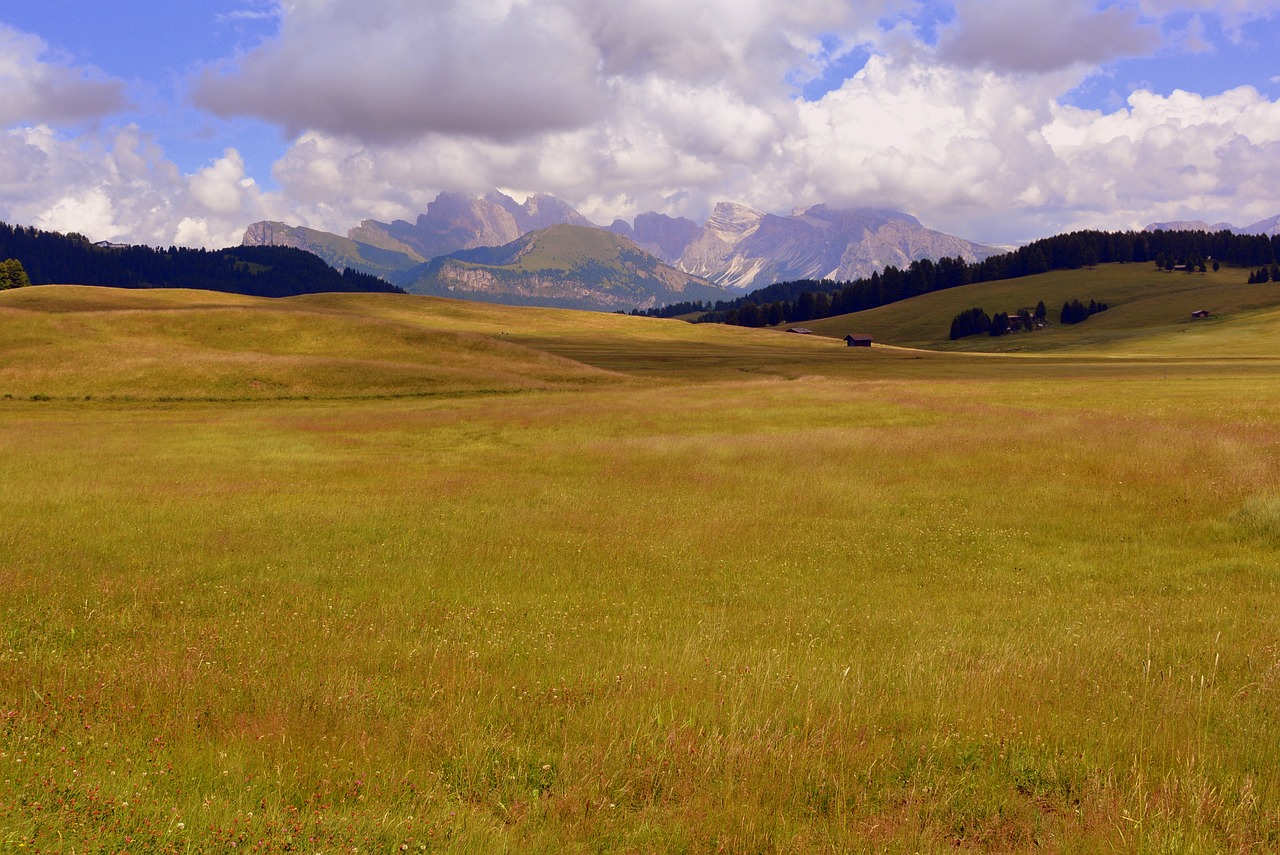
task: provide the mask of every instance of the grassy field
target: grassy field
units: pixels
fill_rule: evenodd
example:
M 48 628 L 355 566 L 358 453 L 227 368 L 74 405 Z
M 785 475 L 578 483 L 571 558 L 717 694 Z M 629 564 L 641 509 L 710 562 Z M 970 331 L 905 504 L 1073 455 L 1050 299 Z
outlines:
M 1183 352 L 1172 328 L 1006 355 L 850 349 L 831 339 L 617 316 L 506 308 L 413 297 L 332 295 L 271 301 L 203 294 L 44 287 L 0 294 L 0 852 L 865 852 L 1000 851 L 1240 852 L 1280 850 L 1280 456 L 1280 372 L 1264 306 L 1245 305 L 1196 330 L 1204 347 Z

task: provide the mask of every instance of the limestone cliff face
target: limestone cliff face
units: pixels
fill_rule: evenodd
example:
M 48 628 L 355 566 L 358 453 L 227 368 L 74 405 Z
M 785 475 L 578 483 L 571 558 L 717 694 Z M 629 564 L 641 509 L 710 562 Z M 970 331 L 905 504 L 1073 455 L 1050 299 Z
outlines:
M 690 242 L 675 265 L 685 271 L 729 287 L 738 287 L 734 283 L 753 279 L 761 265 L 736 256 L 736 247 L 757 231 L 765 215 L 746 206 L 730 203 L 719 203 L 699 234 Z
M 868 276 L 891 265 L 904 269 L 914 261 L 925 259 L 936 260 L 944 257 L 961 258 L 968 262 L 978 261 L 999 251 L 993 248 L 982 246 L 960 238 L 924 228 L 914 217 L 888 216 L 882 222 L 866 225 L 860 240 L 850 241 L 841 257 L 839 265 L 828 278 L 847 280 Z
M 682 217 L 676 218 L 653 212 L 638 215 L 635 221 L 632 237 L 641 248 L 668 264 L 677 264 L 689 246 L 700 234 L 702 230 L 694 221 Z
M 1272 217 L 1258 222 L 1239 230 L 1240 233 L 1245 234 L 1275 236 L 1280 234 L 1280 215 Z
M 507 195 L 494 191 L 484 197 L 485 202 L 498 206 L 512 215 L 520 236 L 557 225 L 569 225 L 585 227 L 596 227 L 592 223 L 580 214 L 567 203 L 550 194 L 535 194 L 527 198 L 524 204 L 519 204 Z
M 247 228 L 242 240 L 242 246 L 278 246 L 295 248 L 309 251 L 308 242 L 299 229 L 280 222 L 263 221 L 252 224 Z
M 424 258 L 408 247 L 380 247 L 330 233 L 276 222 L 260 222 L 249 225 L 242 239 L 243 246 L 280 246 L 305 250 L 318 256 L 332 267 L 339 270 L 348 268 L 384 278 L 395 271 L 407 269 L 423 262 Z
M 382 247 L 390 242 L 410 247 L 424 258 L 429 259 L 462 250 L 505 245 L 530 232 L 560 224 L 591 226 L 590 222 L 565 202 L 547 194 L 535 194 L 519 205 L 510 197 L 495 191 L 481 198 L 448 192 L 441 193 L 412 224 L 401 219 L 388 224 L 366 219 L 350 236 Z
M 1211 232 L 1228 231 L 1238 234 L 1275 236 L 1280 234 L 1280 214 L 1254 223 L 1245 227 L 1237 227 L 1229 223 L 1223 222 L 1216 223 L 1211 225 L 1202 220 L 1185 220 L 1155 223 L 1150 224 L 1145 227 L 1145 231 L 1202 231 Z
M 428 259 L 464 249 L 505 244 L 521 235 L 514 217 L 500 206 L 456 193 L 441 193 L 413 223 L 402 220 L 385 223 L 369 220 L 363 222 L 357 231 L 371 242 L 393 240 L 411 247 L 420 255 Z
M 721 204 L 677 262 L 679 268 L 736 290 L 747 290 L 780 281 L 824 278 L 846 280 L 867 276 L 890 265 L 902 267 L 922 258 L 960 257 L 971 262 L 995 253 L 994 249 L 925 228 L 914 217 L 898 212 L 873 209 L 837 210 L 821 204 L 784 216 L 763 214 L 741 205 Z
M 1218 223 L 1213 225 L 1201 220 L 1181 220 L 1176 221 L 1148 224 L 1144 230 L 1150 232 L 1158 231 L 1204 231 L 1215 232 L 1223 230 L 1236 232 L 1236 227 L 1228 223 Z

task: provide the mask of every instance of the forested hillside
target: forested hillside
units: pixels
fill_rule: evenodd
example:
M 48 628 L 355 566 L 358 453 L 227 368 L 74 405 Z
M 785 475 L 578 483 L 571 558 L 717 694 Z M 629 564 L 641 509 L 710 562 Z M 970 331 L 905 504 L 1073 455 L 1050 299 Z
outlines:
M 81 235 L 65 234 L 0 223 L 0 259 L 17 259 L 25 269 L 32 284 L 70 284 L 130 288 L 189 288 L 267 297 L 280 297 L 323 292 L 401 292 L 398 288 L 376 277 L 348 270 L 339 273 L 316 256 L 300 250 L 282 247 L 237 247 L 213 251 L 172 247 L 166 250 L 142 246 L 104 247 L 92 244 Z
M 890 266 L 881 273 L 849 282 L 804 280 L 774 284 L 733 301 L 720 302 L 715 305 L 688 303 L 649 313 L 673 316 L 704 311 L 703 321 L 755 326 L 807 321 L 870 309 L 940 290 L 971 284 L 1019 278 L 1055 270 L 1074 269 L 1108 263 L 1153 263 L 1169 270 L 1190 268 L 1196 271 L 1207 262 L 1244 267 L 1268 266 L 1280 260 L 1280 236 L 1254 235 L 1198 231 L 1113 232 L 1081 231 L 1039 240 L 1012 252 L 971 263 L 955 258 L 916 261 L 904 270 Z

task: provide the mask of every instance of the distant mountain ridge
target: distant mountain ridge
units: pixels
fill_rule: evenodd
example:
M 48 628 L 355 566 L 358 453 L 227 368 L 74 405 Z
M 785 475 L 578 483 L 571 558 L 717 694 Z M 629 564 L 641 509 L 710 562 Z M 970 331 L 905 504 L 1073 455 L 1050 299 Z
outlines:
M 816 205 L 784 217 L 759 212 L 741 205 L 720 203 L 701 229 L 690 220 L 654 214 L 641 215 L 632 227 L 619 219 L 609 229 L 635 238 L 638 244 L 678 268 L 742 292 L 774 282 L 804 279 L 853 280 L 894 265 L 903 269 L 915 260 L 955 257 L 972 262 L 997 254 L 1000 250 L 927 229 L 914 217 L 897 211 L 877 209 L 838 210 L 826 205 Z
M 411 269 L 435 258 L 461 250 L 504 245 L 532 231 L 563 223 L 590 227 L 591 223 L 562 201 L 547 195 L 533 195 L 522 204 L 496 190 L 480 199 L 449 192 L 441 193 L 413 223 L 403 220 L 385 223 L 370 219 L 349 230 L 347 236 L 267 220 L 249 225 L 242 239 L 242 246 L 286 246 L 313 252 L 337 269 L 350 268 L 389 279 L 394 273 Z
M 505 245 L 531 232 L 561 224 L 589 227 L 595 226 L 565 202 L 547 194 L 534 194 L 521 205 L 505 194 L 494 191 L 481 198 L 474 198 L 458 193 L 446 192 L 439 194 L 414 224 L 400 219 L 389 224 L 366 220 L 348 235 L 353 239 L 405 254 L 416 253 L 424 261 L 461 250 Z
M 625 237 L 592 227 L 559 224 L 528 233 L 501 247 L 481 247 L 454 252 L 394 276 L 394 281 L 409 292 L 509 304 L 612 311 L 649 308 L 676 302 L 729 300 L 735 295 L 708 282 L 670 267 Z
M 1260 235 L 1273 236 L 1280 235 L 1280 214 L 1257 222 L 1249 226 L 1240 228 L 1228 223 L 1222 222 L 1211 225 L 1201 220 L 1187 220 L 1148 224 L 1144 230 L 1148 232 L 1161 231 L 1203 231 L 1210 232 L 1227 231 L 1238 234 L 1247 235 Z
M 733 290 L 745 291 L 778 281 L 802 279 L 852 280 L 894 265 L 903 268 L 918 260 L 957 257 L 972 263 L 1001 251 L 926 228 L 914 217 L 898 211 L 875 209 L 839 209 L 819 204 L 784 216 L 762 213 L 744 205 L 721 202 L 704 224 L 654 212 L 641 213 L 632 223 L 618 218 L 606 231 L 633 240 L 638 247 L 674 269 Z M 529 233 L 557 225 L 598 228 L 569 205 L 551 195 L 537 194 L 520 203 L 496 190 L 479 199 L 456 193 L 441 193 L 413 223 L 400 219 L 389 224 L 367 219 L 345 237 L 281 223 L 255 223 L 244 233 L 245 245 L 285 245 L 310 250 L 336 267 L 350 267 L 400 282 L 398 274 L 445 255 L 485 247 L 505 246 Z
M 242 240 L 242 246 L 265 246 L 286 247 L 304 250 L 320 257 L 337 270 L 350 268 L 386 279 L 390 274 L 427 260 L 408 247 L 401 250 L 390 249 L 384 246 L 307 228 L 290 226 L 284 223 L 263 221 L 249 226 Z

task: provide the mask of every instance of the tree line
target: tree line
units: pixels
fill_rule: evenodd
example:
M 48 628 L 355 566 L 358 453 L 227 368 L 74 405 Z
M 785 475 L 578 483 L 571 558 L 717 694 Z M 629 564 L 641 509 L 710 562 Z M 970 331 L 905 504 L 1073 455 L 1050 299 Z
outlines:
M 158 249 L 144 246 L 98 247 L 80 235 L 58 233 L 0 223 L 0 258 L 13 258 L 23 267 L 31 284 L 71 284 L 131 288 L 189 288 L 267 297 L 281 297 L 320 292 L 404 292 L 379 278 L 351 270 L 337 271 L 316 256 L 302 250 L 283 247 L 235 247 L 214 251 L 173 247 Z
M 999 312 L 994 317 L 989 315 L 980 307 L 972 308 L 958 313 L 951 322 L 949 339 L 954 340 L 975 335 L 986 334 L 992 337 L 998 337 L 1020 329 L 1029 330 L 1041 328 L 1047 321 L 1047 308 L 1042 299 L 1033 310 L 1024 308 L 1012 313 Z M 1087 305 L 1075 299 L 1063 303 L 1058 323 L 1069 325 L 1080 323 L 1092 315 L 1107 310 L 1108 304 L 1091 299 Z
M 981 308 L 973 308 L 957 314 L 952 320 L 949 339 L 953 340 L 979 334 L 988 334 L 993 337 L 1001 336 L 1018 329 L 1032 329 L 1046 324 L 1047 308 L 1042 299 L 1034 309 L 1023 308 L 1013 313 L 998 312 L 994 317 L 990 316 Z
M 1248 284 L 1264 284 L 1270 281 L 1280 283 L 1280 264 L 1273 264 L 1269 267 L 1263 267 L 1251 272 L 1248 279 Z
M 1230 232 L 1178 231 L 1132 232 L 1078 231 L 1039 240 L 1011 252 L 970 263 L 958 258 L 914 261 L 905 270 L 891 266 L 868 277 L 850 281 L 798 280 L 772 284 L 735 299 L 712 304 L 695 301 L 634 313 L 662 317 L 701 313 L 699 321 L 755 326 L 802 322 L 869 309 L 939 290 L 970 284 L 1025 277 L 1054 270 L 1075 269 L 1109 263 L 1158 263 L 1163 270 L 1186 266 L 1195 271 L 1207 260 L 1245 268 L 1280 263 L 1280 236 L 1242 235 Z
M 1083 305 L 1078 299 L 1074 299 L 1064 304 L 1060 316 L 1060 324 L 1071 325 L 1080 323 L 1097 313 L 1105 311 L 1109 308 L 1108 304 L 1096 302 L 1092 298 L 1087 306 Z

